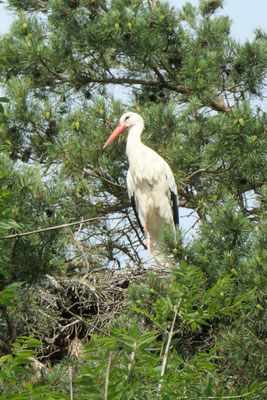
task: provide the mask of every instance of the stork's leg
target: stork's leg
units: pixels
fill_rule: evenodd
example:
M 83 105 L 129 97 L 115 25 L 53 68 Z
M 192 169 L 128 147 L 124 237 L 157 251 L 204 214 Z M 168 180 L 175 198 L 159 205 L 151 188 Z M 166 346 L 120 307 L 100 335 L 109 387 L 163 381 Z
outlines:
M 144 228 L 145 234 L 144 233 L 146 244 L 148 251 L 149 255 L 149 259 L 150 267 L 152 267 L 152 263 L 151 250 L 151 243 L 149 234 L 147 228 L 146 224 Z

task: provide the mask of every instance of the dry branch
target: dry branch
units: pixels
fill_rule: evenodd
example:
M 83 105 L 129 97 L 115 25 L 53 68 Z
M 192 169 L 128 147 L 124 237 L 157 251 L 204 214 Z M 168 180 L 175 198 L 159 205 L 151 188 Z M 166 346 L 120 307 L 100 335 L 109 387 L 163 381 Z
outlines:
M 114 217 L 108 218 L 104 216 L 98 216 L 100 217 L 95 217 L 69 223 L 59 225 L 50 227 L 48 227 L 32 231 L 21 233 L 14 234 L 0 237 L 0 240 L 4 240 L 13 238 L 17 238 L 31 235 L 47 231 L 61 229 L 72 226 L 77 225 L 78 225 L 98 220 L 112 220 L 121 219 L 118 217 Z
M 70 387 L 70 400 L 73 400 L 73 394 L 72 379 L 72 368 L 73 367 L 69 366 L 69 379 L 70 383 L 69 381 Z
M 112 357 L 112 353 L 110 353 L 108 364 L 106 375 L 105 384 L 105 392 L 104 399 L 107 400 L 108 400 L 108 393 L 109 379 L 109 375 L 111 363 Z
M 182 298 L 180 298 L 175 310 L 174 319 L 173 317 L 172 325 L 170 331 L 168 335 L 168 339 L 165 350 L 163 359 L 161 373 L 161 377 L 164 376 L 167 363 L 168 355 L 171 342 L 174 332 L 174 328 L 176 320 L 180 306 Z M 158 388 L 159 393 L 162 389 L 162 384 L 160 383 L 158 387 Z
M 133 350 L 131 354 L 131 361 L 128 365 L 128 374 L 126 378 L 126 380 L 129 380 L 131 376 L 135 360 L 136 355 L 137 343 L 135 342 L 133 346 Z

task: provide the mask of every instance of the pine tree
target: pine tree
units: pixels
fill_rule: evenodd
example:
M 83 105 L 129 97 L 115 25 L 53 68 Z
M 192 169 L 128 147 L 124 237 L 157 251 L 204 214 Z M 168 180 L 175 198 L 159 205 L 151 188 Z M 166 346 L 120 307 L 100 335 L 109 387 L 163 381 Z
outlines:
M 3 288 L 16 281 L 25 281 L 29 287 L 42 279 L 45 274 L 73 277 L 104 268 L 142 265 L 142 239 L 128 200 L 126 186 L 127 159 L 125 153 L 125 135 L 105 152 L 101 148 L 121 115 L 127 110 L 139 111 L 145 120 L 144 142 L 166 159 L 175 175 L 181 206 L 195 210 L 200 220 L 199 235 L 190 243 L 175 243 L 167 233 L 162 243 L 185 267 L 179 279 L 193 285 L 187 268 L 201 268 L 200 295 L 186 310 L 192 312 L 198 303 L 209 297 L 212 289 L 225 278 L 227 283 L 219 292 L 214 289 L 217 304 L 224 302 L 226 308 L 238 304 L 238 318 L 231 313 L 217 316 L 210 305 L 208 322 L 198 316 L 189 321 L 184 313 L 183 344 L 174 348 L 176 353 L 189 361 L 186 368 L 191 369 L 190 357 L 216 347 L 216 355 L 224 360 L 213 365 L 221 385 L 234 395 L 255 380 L 263 380 L 264 372 L 263 353 L 263 304 L 266 291 L 262 282 L 266 259 L 266 116 L 262 109 L 267 60 L 266 35 L 258 29 L 252 42 L 239 43 L 232 37 L 230 17 L 216 14 L 225 1 L 200 0 L 198 8 L 187 3 L 180 9 L 174 9 L 165 1 L 113 0 L 58 0 L 36 1 L 9 0 L 9 5 L 19 13 L 9 32 L 0 39 L 0 52 L 6 55 L 8 65 L 1 65 L 1 75 L 10 103 L 6 103 L 0 117 L 1 144 L 5 146 L 1 167 L 1 184 L 12 196 L 12 218 L 14 232 L 23 232 L 93 218 L 90 222 L 62 229 L 5 241 L 3 272 L 4 280 Z M 142 301 L 142 313 L 153 314 L 152 323 L 167 319 L 166 328 L 173 319 L 175 297 L 172 291 L 168 293 L 172 305 L 165 317 L 160 314 L 160 307 L 167 304 L 163 282 L 152 283 L 148 281 L 144 287 L 130 289 L 130 302 Z M 210 391 L 195 392 L 200 396 L 223 395 L 203 378 Z M 148 308 L 158 299 L 159 307 L 152 311 Z M 128 94 L 120 99 L 115 88 Z M 173 387 L 168 382 L 169 397 Z M 248 201 L 252 193 L 256 200 Z M 244 301 L 235 300 L 244 295 Z

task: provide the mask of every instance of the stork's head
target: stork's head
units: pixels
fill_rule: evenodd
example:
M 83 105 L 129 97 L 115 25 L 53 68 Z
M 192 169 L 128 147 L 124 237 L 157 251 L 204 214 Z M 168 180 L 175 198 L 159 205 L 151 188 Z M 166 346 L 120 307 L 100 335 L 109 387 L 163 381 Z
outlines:
M 142 117 L 138 114 L 133 112 L 128 112 L 124 114 L 123 114 L 121 118 L 120 117 L 120 122 L 112 133 L 111 135 L 105 144 L 103 148 L 105 149 L 108 145 L 114 141 L 120 133 L 124 131 L 124 130 L 133 126 L 140 125 L 143 127 L 144 122 Z
M 123 114 L 121 118 L 120 119 L 120 123 L 121 125 L 125 125 L 126 128 L 142 123 L 143 123 L 143 119 L 139 114 L 132 112 L 128 112 L 124 114 Z

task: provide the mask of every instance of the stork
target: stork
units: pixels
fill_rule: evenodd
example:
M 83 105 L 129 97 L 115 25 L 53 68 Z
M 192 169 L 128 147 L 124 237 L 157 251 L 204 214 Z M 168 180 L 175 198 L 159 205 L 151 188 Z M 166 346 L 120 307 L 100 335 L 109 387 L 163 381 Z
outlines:
M 141 135 L 144 128 L 144 120 L 139 114 L 132 112 L 127 112 L 121 117 L 118 125 L 112 133 L 104 145 L 104 149 L 118 137 L 124 130 L 128 128 L 128 135 L 126 148 L 129 164 L 129 169 L 127 175 L 127 180 L 128 194 L 139 225 L 144 235 L 149 255 L 150 267 L 152 265 L 151 250 L 158 265 L 166 264 L 166 258 L 161 254 L 160 247 L 160 230 L 164 222 L 172 225 L 172 227 L 179 224 L 177 187 L 171 170 L 167 162 L 152 149 L 144 145 L 141 141 Z

